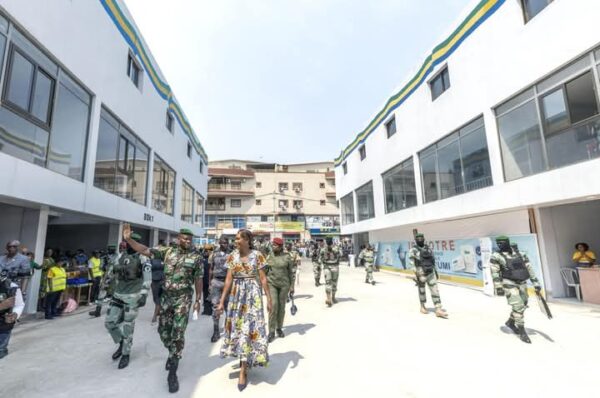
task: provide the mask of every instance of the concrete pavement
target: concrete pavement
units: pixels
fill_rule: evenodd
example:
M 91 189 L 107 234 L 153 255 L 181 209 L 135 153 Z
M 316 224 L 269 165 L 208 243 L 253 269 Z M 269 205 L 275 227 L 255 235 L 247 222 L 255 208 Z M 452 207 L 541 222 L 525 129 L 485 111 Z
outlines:
M 296 288 L 298 315 L 286 315 L 285 338 L 275 340 L 269 347 L 271 362 L 268 368 L 250 370 L 248 387 L 242 394 L 247 397 L 332 397 L 336 396 L 455 397 L 598 397 L 597 374 L 600 352 L 600 310 L 553 304 L 554 320 L 548 320 L 540 313 L 534 298 L 526 314 L 526 326 L 534 344 L 525 345 L 503 325 L 509 313 L 505 298 L 490 298 L 475 290 L 447 285 L 440 285 L 442 301 L 451 319 L 445 320 L 419 313 L 418 296 L 413 282 L 396 274 L 384 272 L 375 273 L 376 286 L 364 284 L 364 269 L 352 269 L 342 264 L 338 295 L 340 303 L 331 308 L 325 306 L 324 286 L 315 288 L 310 261 L 305 261 L 301 267 L 300 285 Z M 212 324 L 210 317 L 203 316 L 197 321 L 190 321 L 186 336 L 186 345 L 179 370 L 180 390 L 175 396 L 168 393 L 164 368 L 166 354 L 154 326 L 150 325 L 152 302 L 139 313 L 130 366 L 120 371 L 110 357 L 116 348 L 103 326 L 104 318 L 92 319 L 85 313 L 28 325 L 14 332 L 7 357 L 0 361 L 0 397 L 94 397 L 103 396 L 126 397 L 231 397 L 240 395 L 236 388 L 237 371 L 231 368 L 235 360 L 218 358 L 220 343 L 211 344 Z

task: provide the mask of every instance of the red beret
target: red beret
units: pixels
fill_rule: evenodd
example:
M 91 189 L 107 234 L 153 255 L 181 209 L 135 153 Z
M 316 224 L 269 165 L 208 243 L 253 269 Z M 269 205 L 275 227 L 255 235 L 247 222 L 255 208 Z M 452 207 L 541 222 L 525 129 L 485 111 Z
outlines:
M 273 245 L 274 244 L 279 245 L 283 245 L 284 243 L 283 239 L 278 237 L 277 237 L 272 240 Z

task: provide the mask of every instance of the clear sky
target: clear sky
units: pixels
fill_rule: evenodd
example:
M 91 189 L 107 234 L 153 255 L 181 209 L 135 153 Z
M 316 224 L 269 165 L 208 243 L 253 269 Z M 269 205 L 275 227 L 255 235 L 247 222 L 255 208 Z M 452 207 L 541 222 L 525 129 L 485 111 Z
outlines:
M 426 54 L 457 25 L 457 19 L 473 0 L 124 0 L 211 160 L 237 158 L 269 162 L 292 163 L 333 160 L 367 124 L 424 59 Z

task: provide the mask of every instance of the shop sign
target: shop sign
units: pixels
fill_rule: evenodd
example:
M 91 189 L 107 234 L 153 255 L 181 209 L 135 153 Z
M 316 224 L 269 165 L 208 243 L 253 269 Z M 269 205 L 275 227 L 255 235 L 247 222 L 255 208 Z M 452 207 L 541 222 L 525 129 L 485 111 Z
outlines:
M 338 227 L 322 227 L 320 228 L 310 228 L 310 234 L 315 235 L 338 234 L 340 233 L 340 228 Z
M 246 224 L 246 228 L 253 232 L 264 231 L 273 231 L 273 223 L 271 222 L 264 222 L 258 221 L 252 222 L 248 221 Z
M 436 261 L 436 268 L 439 274 L 457 282 L 483 287 L 484 281 L 488 283 L 489 274 L 484 277 L 484 269 L 489 266 L 490 248 L 496 251 L 494 237 L 483 237 L 470 239 L 451 239 L 428 241 L 427 243 L 433 251 Z M 406 240 L 391 242 L 380 242 L 375 244 L 377 254 L 376 261 L 378 265 L 396 268 L 402 271 L 412 271 L 410 267 L 409 252 L 414 242 Z M 543 286 L 543 278 L 536 234 L 527 234 L 525 235 L 509 235 L 511 242 L 517 244 L 520 252 L 526 254 L 529 259 L 537 278 Z
M 144 213 L 144 221 L 154 222 L 152 221 L 154 221 L 154 219 L 153 215 L 152 215 L 148 213 Z
M 304 222 L 291 222 L 275 222 L 275 232 L 304 232 Z M 246 227 L 253 232 L 260 231 L 273 232 L 273 222 L 247 222 Z

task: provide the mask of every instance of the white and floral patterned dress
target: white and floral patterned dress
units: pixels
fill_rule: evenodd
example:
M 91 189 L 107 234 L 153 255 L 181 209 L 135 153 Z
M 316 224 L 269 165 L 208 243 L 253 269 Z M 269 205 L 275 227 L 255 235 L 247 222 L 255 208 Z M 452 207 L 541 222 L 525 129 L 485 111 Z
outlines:
M 269 358 L 266 326 L 262 296 L 262 290 L 259 283 L 258 271 L 266 266 L 265 257 L 258 251 L 252 250 L 248 256 L 247 262 L 242 261 L 238 250 L 234 250 L 227 258 L 226 263 L 227 268 L 232 271 L 233 281 L 227 307 L 223 343 L 220 353 L 221 358 L 236 357 L 247 363 L 249 367 L 258 366 L 267 366 Z

